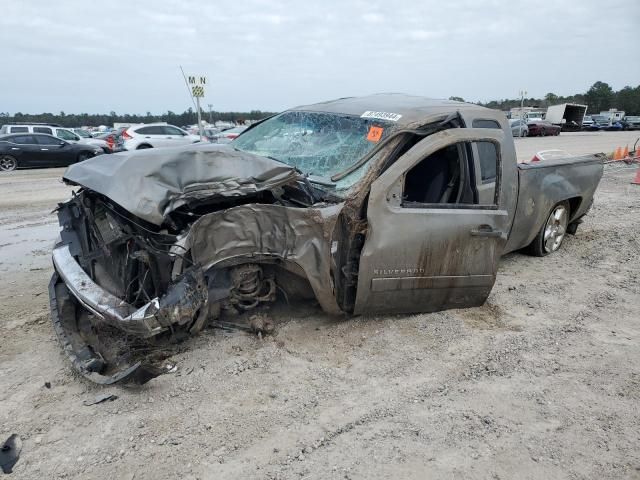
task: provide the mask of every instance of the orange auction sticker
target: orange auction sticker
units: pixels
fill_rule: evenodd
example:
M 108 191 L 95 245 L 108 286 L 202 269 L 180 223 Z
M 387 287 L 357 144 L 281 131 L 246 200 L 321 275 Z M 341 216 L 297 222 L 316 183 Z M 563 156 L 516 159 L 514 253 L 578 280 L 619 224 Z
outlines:
M 367 140 L 373 142 L 377 142 L 381 139 L 383 132 L 383 127 L 371 126 L 368 133 L 367 138 Z

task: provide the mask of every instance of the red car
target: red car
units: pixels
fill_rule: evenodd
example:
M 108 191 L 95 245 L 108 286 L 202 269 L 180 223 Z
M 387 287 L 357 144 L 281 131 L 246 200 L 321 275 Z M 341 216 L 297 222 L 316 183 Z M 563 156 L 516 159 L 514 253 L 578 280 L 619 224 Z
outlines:
M 556 136 L 560 134 L 561 127 L 546 121 L 533 121 L 528 123 L 527 122 L 529 136 L 543 136 L 552 135 Z

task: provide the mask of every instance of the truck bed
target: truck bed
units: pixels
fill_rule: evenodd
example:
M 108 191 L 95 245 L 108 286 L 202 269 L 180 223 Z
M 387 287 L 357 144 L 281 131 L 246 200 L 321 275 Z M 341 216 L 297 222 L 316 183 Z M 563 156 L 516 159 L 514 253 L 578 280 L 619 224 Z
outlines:
M 594 194 L 603 173 L 603 157 L 600 153 L 592 155 L 573 156 L 537 162 L 518 164 L 518 195 L 517 206 L 511 231 L 504 253 L 520 249 L 529 245 L 542 227 L 553 207 L 561 201 L 570 201 L 570 223 L 576 221 L 586 213 L 591 206 Z

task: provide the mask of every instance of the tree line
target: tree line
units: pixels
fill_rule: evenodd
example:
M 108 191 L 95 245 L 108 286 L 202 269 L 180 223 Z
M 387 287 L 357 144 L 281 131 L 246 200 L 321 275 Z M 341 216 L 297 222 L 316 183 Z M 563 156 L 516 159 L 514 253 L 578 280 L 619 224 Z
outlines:
M 197 124 L 197 114 L 194 109 L 190 108 L 180 114 L 168 111 L 159 115 L 153 115 L 150 111 L 143 115 L 137 114 L 118 114 L 112 111 L 107 114 L 90 114 L 86 113 L 74 114 L 68 114 L 62 111 L 57 114 L 52 113 L 28 114 L 18 112 L 13 115 L 7 112 L 0 112 L 0 125 L 13 122 L 32 123 L 54 123 L 65 127 L 96 126 L 102 125 L 111 126 L 115 123 L 142 123 L 165 122 L 173 125 L 182 126 Z M 219 121 L 224 121 L 236 123 L 242 123 L 247 120 L 258 120 L 272 115 L 275 113 L 256 110 L 245 112 L 220 112 L 216 111 L 208 112 L 203 110 L 201 113 L 202 119 L 212 122 Z
M 524 98 L 524 106 L 538 107 L 545 108 L 552 105 L 567 103 L 574 103 L 587 105 L 587 113 L 594 114 L 614 108 L 625 111 L 627 115 L 640 115 L 640 85 L 635 87 L 627 86 L 617 91 L 605 82 L 597 81 L 586 92 L 567 96 L 562 96 L 549 92 L 542 98 Z M 485 103 L 478 103 L 486 107 L 505 111 L 515 107 L 519 107 L 521 99 L 513 99 L 495 100 Z M 450 97 L 451 100 L 461 100 L 461 97 Z
M 118 114 L 112 111 L 107 114 L 67 114 L 63 111 L 56 114 L 51 113 L 31 114 L 0 112 L 0 125 L 13 122 L 54 123 L 67 127 L 90 126 L 106 125 L 111 126 L 115 123 L 151 123 L 160 121 L 179 126 L 194 125 L 197 121 L 197 112 L 190 108 L 180 114 L 168 111 L 159 115 L 153 115 L 150 111 L 143 115 L 137 114 Z M 614 108 L 625 111 L 629 115 L 640 115 L 640 85 L 633 87 L 627 86 L 615 92 L 606 82 L 597 81 L 586 92 L 568 96 L 560 96 L 553 93 L 548 93 L 542 98 L 524 98 L 524 105 L 544 108 L 553 105 L 563 103 L 573 103 L 584 104 L 588 106 L 588 113 L 594 114 Z M 272 115 L 275 113 L 256 110 L 252 110 L 248 112 L 222 112 L 214 111 L 210 112 L 202 111 L 202 118 L 211 122 L 220 121 L 228 121 L 236 123 L 242 123 L 247 120 L 258 120 Z M 502 99 L 479 104 L 493 109 L 506 110 L 520 106 L 520 99 Z M 462 97 L 450 97 L 451 100 L 464 101 Z

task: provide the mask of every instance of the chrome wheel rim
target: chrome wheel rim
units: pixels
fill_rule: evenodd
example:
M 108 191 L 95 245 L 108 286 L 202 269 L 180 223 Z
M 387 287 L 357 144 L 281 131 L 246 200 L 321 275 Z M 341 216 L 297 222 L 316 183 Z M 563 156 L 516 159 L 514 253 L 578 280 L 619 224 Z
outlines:
M 4 156 L 0 157 L 0 170 L 5 171 L 11 171 L 15 169 L 17 165 L 16 161 L 13 157 L 7 156 Z
M 568 213 L 566 207 L 561 205 L 554 209 L 546 223 L 545 228 L 543 241 L 545 252 L 550 253 L 556 251 L 560 246 L 566 233 L 566 229 L 568 224 Z

